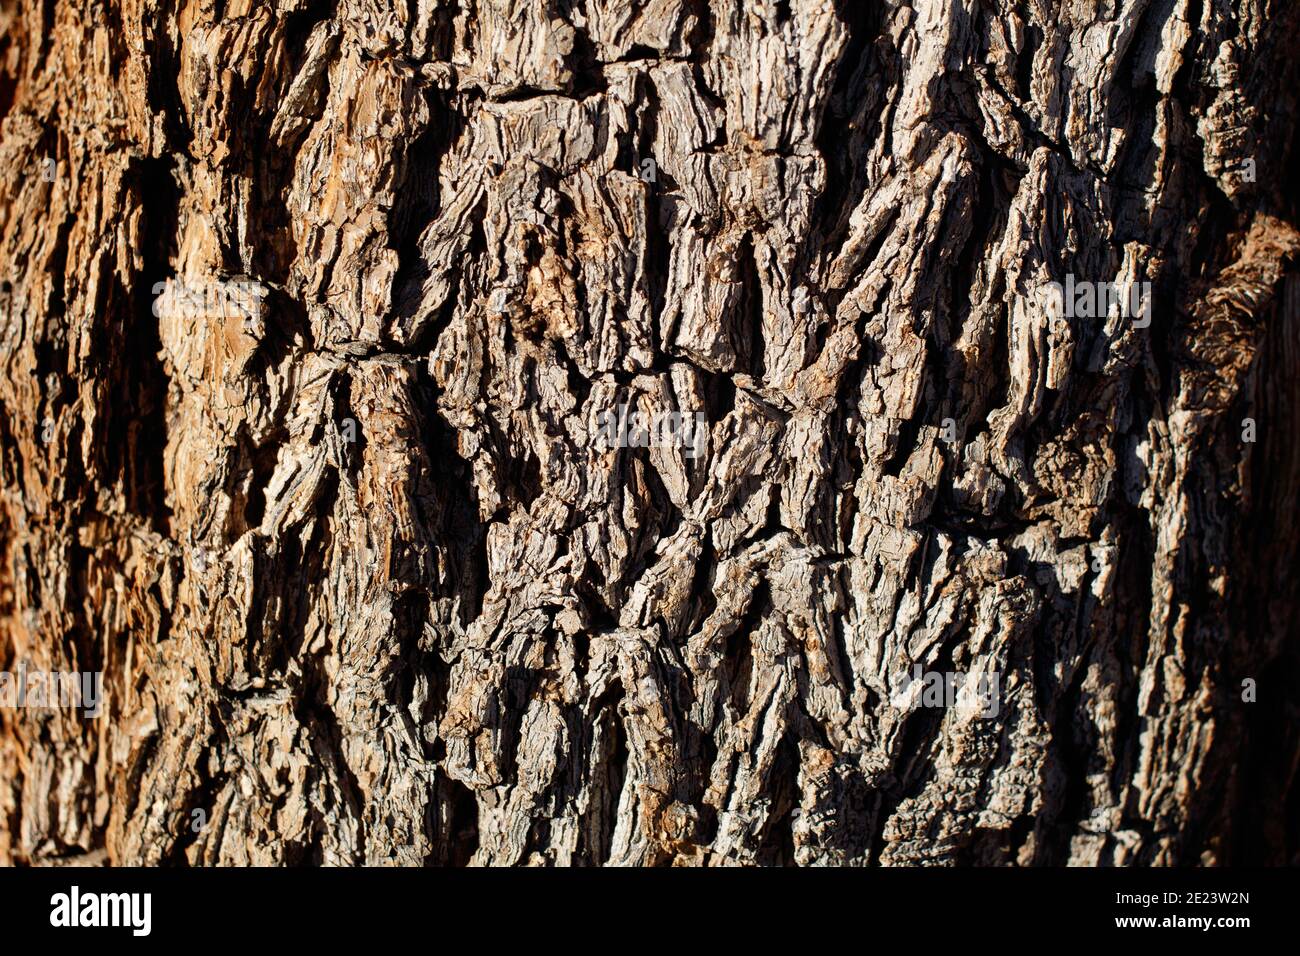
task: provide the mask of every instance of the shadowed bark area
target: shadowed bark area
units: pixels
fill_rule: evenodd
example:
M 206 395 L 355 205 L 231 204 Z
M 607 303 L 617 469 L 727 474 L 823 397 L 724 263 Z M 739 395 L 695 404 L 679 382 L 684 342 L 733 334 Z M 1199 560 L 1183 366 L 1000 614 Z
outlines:
M 1300 557 L 1300 196 L 1294 175 L 1300 6 L 1281 0 L 709 0 L 5 1 L 0 9 L 0 669 L 103 673 L 103 715 L 68 707 L 0 706 L 0 863 L 534 865 L 1215 864 L 1300 862 L 1300 605 L 1292 571 Z

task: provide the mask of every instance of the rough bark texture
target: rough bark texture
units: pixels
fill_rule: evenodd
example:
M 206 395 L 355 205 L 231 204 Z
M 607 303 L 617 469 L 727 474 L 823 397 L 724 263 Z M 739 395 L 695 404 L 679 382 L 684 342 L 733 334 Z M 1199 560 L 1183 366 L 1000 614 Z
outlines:
M 0 311 L 0 667 L 104 672 L 105 714 L 0 708 L 0 862 L 139 864 L 1205 864 L 1298 861 L 1297 767 L 1300 324 L 1295 138 L 1297 5 L 1285 0 L 338 0 L 334 2 L 34 0 L 0 5 Z M 1151 283 L 1151 318 L 1045 319 L 1040 290 L 1066 278 Z M 703 412 L 707 430 L 698 458 L 675 446 L 608 448 L 598 438 L 602 413 L 626 403 L 645 412 Z M 904 680 L 917 666 L 999 678 L 997 715 L 927 705 Z M 184 308 L 185 288 L 213 286 L 262 294 L 261 308 Z

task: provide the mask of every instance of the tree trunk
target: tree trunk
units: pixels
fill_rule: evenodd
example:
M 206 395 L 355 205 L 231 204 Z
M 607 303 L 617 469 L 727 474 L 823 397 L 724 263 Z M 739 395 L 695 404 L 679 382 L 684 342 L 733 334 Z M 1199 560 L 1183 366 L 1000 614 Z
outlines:
M 1291 571 L 1300 555 L 1300 297 L 1295 140 L 1297 5 L 1281 0 L 889 0 L 343 0 L 336 2 L 8 0 L 0 13 L 0 269 L 0 664 L 8 674 L 103 673 L 102 713 L 14 698 L 0 712 L 0 862 L 147 864 L 1202 864 L 1300 862 L 1300 604 Z

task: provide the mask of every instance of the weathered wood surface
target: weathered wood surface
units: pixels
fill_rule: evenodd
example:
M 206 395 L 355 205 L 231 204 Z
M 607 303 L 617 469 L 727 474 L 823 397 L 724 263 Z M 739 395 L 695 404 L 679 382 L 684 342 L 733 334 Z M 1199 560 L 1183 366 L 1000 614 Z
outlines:
M 0 667 L 104 672 L 105 713 L 0 709 L 0 862 L 438 864 L 1296 863 L 1297 833 L 1300 316 L 1295 145 L 1297 5 L 1283 0 L 915 0 L 548 0 L 189 2 L 6 2 L 0 13 Z M 1150 317 L 1050 318 L 1041 291 L 1067 278 L 1151 284 Z M 704 413 L 701 447 L 612 448 L 597 438 L 604 412 Z M 996 678 L 996 715 L 926 704 L 903 680 L 916 667 Z

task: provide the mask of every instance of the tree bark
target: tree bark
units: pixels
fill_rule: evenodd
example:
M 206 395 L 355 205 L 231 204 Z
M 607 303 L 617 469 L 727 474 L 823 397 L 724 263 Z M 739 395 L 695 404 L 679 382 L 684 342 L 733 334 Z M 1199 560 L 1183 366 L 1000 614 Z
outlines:
M 337 1 L 32 0 L 0 11 L 0 314 L 0 667 L 103 674 L 104 709 L 0 707 L 0 863 L 533 865 L 1206 864 L 1300 862 L 1300 603 L 1292 574 L 1300 546 L 1300 300 L 1295 139 L 1299 6 L 1282 0 L 834 0 L 342 0 Z M 620 406 L 677 429 L 648 436 L 609 427 Z M 1138 291 L 1105 307 L 1075 299 L 1084 282 Z

